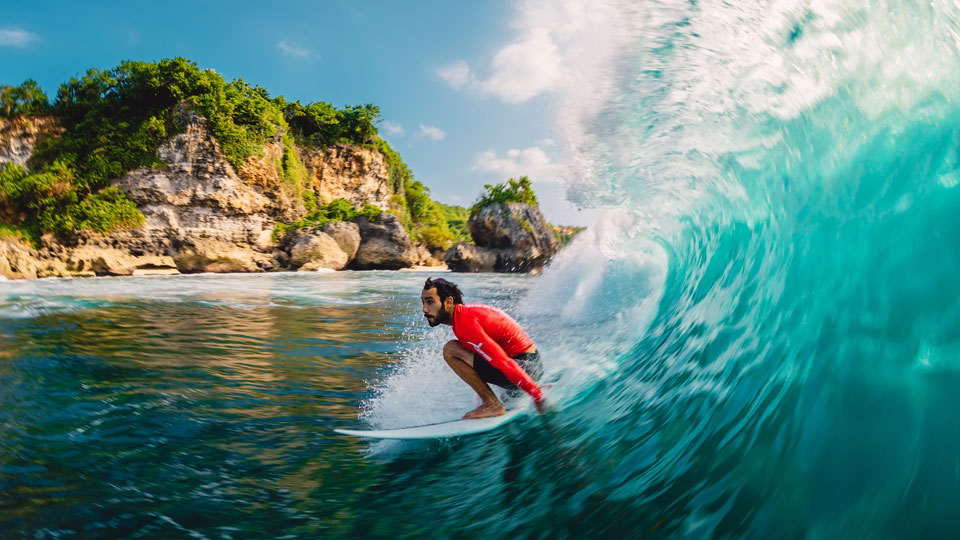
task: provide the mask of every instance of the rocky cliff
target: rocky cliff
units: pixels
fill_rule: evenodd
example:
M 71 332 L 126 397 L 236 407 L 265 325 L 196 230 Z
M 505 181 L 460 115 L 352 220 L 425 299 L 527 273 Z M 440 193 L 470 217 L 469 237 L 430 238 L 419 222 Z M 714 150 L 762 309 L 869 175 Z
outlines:
M 305 211 L 294 190 L 284 186 L 275 167 L 270 165 L 283 151 L 280 140 L 266 144 L 263 157 L 251 157 L 237 172 L 224 158 L 216 141 L 208 131 L 205 119 L 189 111 L 183 111 L 184 132 L 173 137 L 159 147 L 158 154 L 165 166 L 139 168 L 127 173 L 115 183 L 138 207 L 146 218 L 144 226 L 128 232 L 142 239 L 156 251 L 169 253 L 180 272 L 227 271 L 253 271 L 275 267 L 272 255 L 275 246 L 271 236 L 276 220 L 291 221 L 302 216 Z
M 8 238 L 0 248 L 0 274 L 12 278 L 85 275 L 124 275 L 148 273 L 239 272 L 320 267 L 342 268 L 352 260 L 358 249 L 347 255 L 320 252 L 341 248 L 326 232 L 316 231 L 312 239 L 300 237 L 276 240 L 272 237 L 276 222 L 294 222 L 306 214 L 301 191 L 312 190 L 321 203 L 341 197 L 360 207 L 367 202 L 386 210 L 391 194 L 387 165 L 381 153 L 362 147 L 340 145 L 322 149 L 297 149 L 307 171 L 302 186 L 282 177 L 277 165 L 285 154 L 281 132 L 265 145 L 262 155 L 251 157 L 237 170 L 225 159 L 204 118 L 187 108 L 176 111 L 185 131 L 165 141 L 158 149 L 158 158 L 165 165 L 133 169 L 114 182 L 137 206 L 146 218 L 143 227 L 102 235 L 83 232 L 68 240 L 45 236 L 37 250 Z M 0 162 L 26 163 L 39 137 L 56 135 L 56 126 L 51 118 L 0 120 Z M 364 224 L 370 235 L 369 242 L 357 241 L 365 255 L 358 268 L 376 268 L 362 247 L 371 242 L 378 245 L 388 238 L 398 243 L 397 249 L 403 256 L 388 260 L 390 269 L 417 264 L 416 250 L 403 228 L 388 220 L 384 228 Z M 290 252 L 297 245 L 294 258 Z
M 61 131 L 53 117 L 45 116 L 43 117 L 20 117 L 12 119 L 0 118 L 0 163 L 12 162 L 24 166 L 32 153 L 38 140 L 46 136 L 56 136 Z
M 390 186 L 390 176 L 385 157 L 379 152 L 362 147 L 340 144 L 323 149 L 305 148 L 301 150 L 301 158 L 308 171 L 309 185 L 316 193 L 320 201 L 326 204 L 337 198 L 345 199 L 355 206 L 360 207 L 367 202 L 383 209 L 389 208 L 389 199 L 393 192 Z

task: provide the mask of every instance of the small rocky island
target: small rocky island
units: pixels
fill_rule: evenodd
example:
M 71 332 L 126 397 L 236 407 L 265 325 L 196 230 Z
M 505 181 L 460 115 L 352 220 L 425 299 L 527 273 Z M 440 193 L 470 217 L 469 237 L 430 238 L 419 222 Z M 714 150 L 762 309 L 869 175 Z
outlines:
M 539 211 L 528 178 L 522 177 L 519 181 L 511 179 L 505 184 L 498 186 L 487 186 L 488 192 L 473 208 L 468 223 L 474 243 L 458 242 L 446 253 L 444 260 L 452 271 L 459 272 L 538 272 L 556 253 L 560 247 L 557 231 L 547 223 Z
M 0 276 L 10 279 L 84 276 L 232 272 L 400 269 L 426 265 L 467 272 L 536 272 L 559 250 L 561 235 L 541 217 L 527 178 L 487 187 L 487 192 L 470 211 L 437 203 L 375 130 L 379 111 L 372 105 L 336 109 L 326 103 L 289 103 L 239 81 L 227 83 L 213 71 L 202 71 L 189 61 L 179 59 L 150 63 L 127 62 L 107 74 L 94 70 L 65 84 L 52 106 L 31 80 L 18 87 L 3 86 L 0 107 Z

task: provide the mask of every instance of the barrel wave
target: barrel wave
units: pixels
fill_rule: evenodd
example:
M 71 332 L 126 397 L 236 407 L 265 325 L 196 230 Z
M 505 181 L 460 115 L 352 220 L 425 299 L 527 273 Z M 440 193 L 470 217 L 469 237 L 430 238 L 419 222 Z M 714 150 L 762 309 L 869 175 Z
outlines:
M 584 205 L 605 208 L 605 217 L 553 263 L 521 305 L 555 371 L 558 411 L 493 444 L 463 443 L 452 458 L 424 467 L 422 489 L 408 485 L 390 504 L 439 496 L 452 498 L 462 514 L 452 519 L 447 505 L 419 509 L 423 521 L 506 537 L 542 530 L 545 537 L 807 537 L 850 538 L 953 537 L 960 532 L 952 511 L 960 505 L 960 185 L 960 12 L 953 2 L 789 3 L 747 5 L 712 2 L 642 2 L 618 7 L 619 49 L 600 76 L 603 102 L 578 111 L 584 93 L 572 88 L 563 113 L 579 119 L 566 133 L 580 168 L 571 175 L 570 194 Z

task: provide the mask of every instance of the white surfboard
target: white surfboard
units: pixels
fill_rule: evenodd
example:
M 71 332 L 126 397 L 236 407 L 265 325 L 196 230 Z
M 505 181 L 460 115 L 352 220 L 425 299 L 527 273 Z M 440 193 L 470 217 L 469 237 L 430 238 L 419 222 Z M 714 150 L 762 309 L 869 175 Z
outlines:
M 394 429 L 376 430 L 362 430 L 334 429 L 336 433 L 364 438 L 383 439 L 422 439 L 447 438 L 480 433 L 492 430 L 504 425 L 518 418 L 532 409 L 529 407 L 523 407 L 508 411 L 503 415 L 478 419 L 463 419 L 440 423 Z

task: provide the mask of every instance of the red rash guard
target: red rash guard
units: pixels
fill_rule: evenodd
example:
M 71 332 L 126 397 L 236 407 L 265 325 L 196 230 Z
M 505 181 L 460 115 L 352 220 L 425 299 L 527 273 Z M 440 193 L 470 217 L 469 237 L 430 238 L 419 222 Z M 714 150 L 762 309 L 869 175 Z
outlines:
M 532 347 L 533 342 L 519 325 L 508 315 L 499 309 L 491 306 L 480 304 L 459 304 L 454 308 L 453 323 L 453 331 L 459 342 L 474 351 L 488 361 L 491 366 L 500 371 L 514 384 L 532 396 L 537 403 L 543 399 L 542 391 L 531 378 L 512 358 Z

